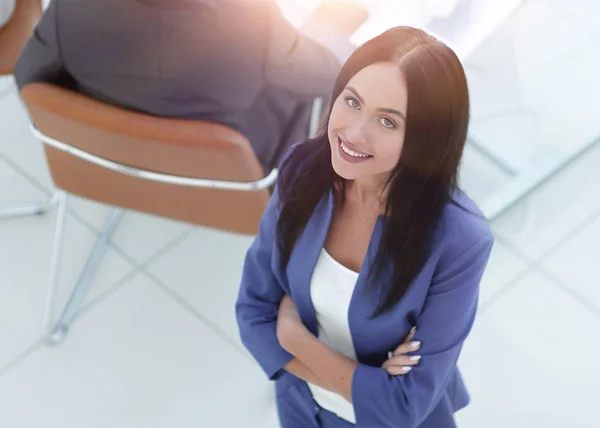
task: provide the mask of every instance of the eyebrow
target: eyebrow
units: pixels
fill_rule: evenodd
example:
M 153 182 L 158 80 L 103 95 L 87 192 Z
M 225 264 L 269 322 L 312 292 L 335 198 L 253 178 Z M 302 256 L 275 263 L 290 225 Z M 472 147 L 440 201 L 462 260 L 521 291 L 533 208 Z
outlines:
M 403 119 L 405 121 L 406 119 L 404 114 L 399 111 L 395 109 L 385 108 L 379 108 L 378 111 L 396 115 Z M 357 91 L 352 87 L 347 85 L 346 89 L 354 94 L 359 101 L 363 104 L 364 104 L 364 100 Z

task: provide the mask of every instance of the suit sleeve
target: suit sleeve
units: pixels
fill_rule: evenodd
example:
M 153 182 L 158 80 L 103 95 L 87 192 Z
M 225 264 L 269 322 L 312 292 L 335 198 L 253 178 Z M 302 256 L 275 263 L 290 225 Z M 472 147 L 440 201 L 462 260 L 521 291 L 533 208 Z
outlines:
M 292 360 L 293 356 L 281 347 L 276 336 L 276 326 L 279 304 L 284 295 L 284 290 L 273 272 L 274 254 L 276 250 L 275 232 L 278 216 L 279 200 L 276 187 L 260 222 L 258 234 L 248 251 L 245 258 L 240 289 L 236 305 L 236 315 L 241 338 L 243 343 L 259 364 L 270 380 L 276 379 L 280 371 L 288 362 Z
M 455 368 L 461 347 L 473 324 L 477 305 L 479 284 L 488 261 L 493 242 L 491 234 L 473 244 L 442 271 L 435 275 L 427 296 L 424 308 L 418 320 L 416 340 L 421 340 L 422 346 L 418 353 L 423 356 L 420 362 L 409 374 L 402 376 L 389 376 L 384 369 L 360 364 L 355 371 L 352 383 L 352 397 L 358 426 L 396 427 L 417 428 L 434 408 L 440 399 Z
M 68 78 L 68 74 L 64 66 L 61 55 L 58 41 L 57 26 L 57 16 L 58 0 L 53 0 L 48 7 L 27 43 L 16 65 L 14 73 L 17 85 L 19 89 L 29 83 L 36 82 L 50 82 L 60 84 Z
M 284 90 L 305 101 L 310 101 L 317 97 L 329 96 L 331 92 L 341 66 L 340 61 L 334 53 L 322 45 L 299 33 L 297 29 L 284 17 L 276 4 L 272 4 L 269 9 L 269 31 L 265 70 L 266 81 L 271 86 Z

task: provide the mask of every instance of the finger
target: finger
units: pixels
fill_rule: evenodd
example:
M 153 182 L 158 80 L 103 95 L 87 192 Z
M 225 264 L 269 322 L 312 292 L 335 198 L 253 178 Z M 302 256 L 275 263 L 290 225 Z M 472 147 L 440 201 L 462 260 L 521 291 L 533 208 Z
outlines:
M 406 374 L 412 370 L 412 366 L 392 366 L 388 368 L 387 367 L 386 372 L 389 374 L 393 376 L 402 375 Z
M 409 332 L 405 338 L 403 343 L 407 343 L 411 341 L 414 337 L 416 333 L 416 326 L 414 326 Z
M 394 356 L 401 355 L 416 351 L 420 348 L 421 344 L 419 341 L 412 341 L 410 342 L 401 344 L 401 345 L 397 347 L 395 351 L 393 353 Z
M 413 366 L 418 364 L 421 359 L 421 356 L 413 356 L 404 355 L 400 356 L 393 357 L 385 361 L 382 367 L 386 369 L 392 366 Z

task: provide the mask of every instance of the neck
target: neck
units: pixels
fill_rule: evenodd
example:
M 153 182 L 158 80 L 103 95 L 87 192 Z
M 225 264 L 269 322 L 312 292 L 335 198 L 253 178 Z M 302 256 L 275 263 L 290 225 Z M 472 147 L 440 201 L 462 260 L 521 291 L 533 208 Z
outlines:
M 383 184 L 381 181 L 374 178 L 367 179 L 363 179 L 349 181 L 346 189 L 346 197 L 353 203 L 358 205 L 359 207 L 371 210 L 375 208 L 382 213 L 385 209 L 385 194 L 383 190 Z

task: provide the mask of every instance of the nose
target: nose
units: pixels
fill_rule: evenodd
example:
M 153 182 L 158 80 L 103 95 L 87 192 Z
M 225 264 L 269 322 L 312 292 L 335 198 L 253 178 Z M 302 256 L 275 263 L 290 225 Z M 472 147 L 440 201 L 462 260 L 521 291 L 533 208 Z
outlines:
M 352 122 L 346 129 L 346 137 L 349 141 L 351 143 L 358 145 L 365 144 L 367 140 L 368 130 L 367 124 L 364 120 L 360 119 Z

